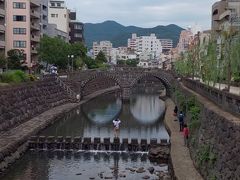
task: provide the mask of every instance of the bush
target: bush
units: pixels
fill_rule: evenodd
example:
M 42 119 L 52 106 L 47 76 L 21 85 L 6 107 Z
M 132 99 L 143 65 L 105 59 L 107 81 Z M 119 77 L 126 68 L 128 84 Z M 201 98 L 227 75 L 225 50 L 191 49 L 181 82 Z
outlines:
M 0 81 L 4 83 L 16 83 L 25 82 L 29 80 L 28 76 L 22 71 L 18 70 L 14 71 L 9 71 L 0 75 Z

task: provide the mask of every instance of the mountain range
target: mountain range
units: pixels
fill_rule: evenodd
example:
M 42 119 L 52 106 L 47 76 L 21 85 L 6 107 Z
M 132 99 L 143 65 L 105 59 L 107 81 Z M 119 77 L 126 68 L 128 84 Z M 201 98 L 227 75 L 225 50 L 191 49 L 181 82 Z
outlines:
M 131 34 L 136 32 L 138 36 L 148 36 L 152 33 L 156 34 L 157 38 L 166 39 L 171 39 L 173 40 L 174 48 L 177 44 L 179 39 L 179 36 L 183 28 L 180 27 L 174 24 L 172 24 L 165 26 L 160 25 L 152 28 L 145 28 L 133 26 L 124 26 L 114 21 L 106 21 L 102 23 L 92 24 L 94 23 L 85 23 L 84 31 L 84 35 L 86 44 L 89 48 L 91 48 L 94 41 L 100 41 L 107 40 L 112 42 L 113 46 L 114 47 L 127 46 L 127 42 L 128 38 L 131 38 Z

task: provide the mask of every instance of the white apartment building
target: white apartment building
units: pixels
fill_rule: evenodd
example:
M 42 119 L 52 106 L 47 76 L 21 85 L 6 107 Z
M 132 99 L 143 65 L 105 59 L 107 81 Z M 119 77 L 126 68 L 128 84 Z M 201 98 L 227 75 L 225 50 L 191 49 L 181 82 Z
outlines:
M 66 6 L 65 1 L 61 0 L 51 0 L 49 1 L 48 12 L 48 23 L 51 24 L 56 24 L 57 26 L 57 30 L 58 30 L 67 34 L 68 36 L 69 34 L 70 29 L 69 26 L 70 19 L 69 16 L 70 11 Z
M 100 41 L 100 43 L 96 42 L 93 42 L 93 53 L 95 59 L 101 50 L 105 55 L 108 61 L 112 60 L 111 59 L 112 43 L 109 41 Z
M 137 37 L 137 35 L 136 34 L 132 34 L 132 38 L 130 39 L 128 39 L 128 47 L 134 50 L 136 54 L 140 55 L 142 53 L 146 51 L 154 55 L 154 58 L 156 58 L 160 56 L 162 52 L 162 46 L 160 40 L 158 39 L 157 38 L 155 34 L 151 34 L 150 36 L 143 36 Z
M 173 40 L 169 39 L 160 39 L 160 40 L 162 47 L 163 52 L 165 52 L 170 51 L 173 47 Z
M 111 55 L 111 62 L 115 64 L 118 62 L 116 61 L 123 60 L 130 60 L 137 59 L 137 56 L 130 48 L 126 47 L 119 47 L 117 48 L 112 48 Z

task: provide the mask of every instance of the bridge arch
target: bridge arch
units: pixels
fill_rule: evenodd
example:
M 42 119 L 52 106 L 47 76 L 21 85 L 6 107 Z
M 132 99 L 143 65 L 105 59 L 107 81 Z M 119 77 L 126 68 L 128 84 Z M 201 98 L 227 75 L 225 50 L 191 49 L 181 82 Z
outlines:
M 109 87 L 109 88 L 115 86 L 119 86 L 119 87 L 122 91 L 122 86 L 120 80 L 115 76 L 106 72 L 99 72 L 91 76 L 86 80 L 81 83 L 81 97 L 83 97 L 92 93 L 98 90 L 105 89 Z
M 153 77 L 159 80 L 164 86 L 166 90 L 166 96 L 170 97 L 171 95 L 171 85 L 167 78 L 163 76 L 165 75 L 158 73 L 145 73 L 141 75 L 136 78 L 132 81 L 130 87 L 130 91 L 138 82 L 138 81 L 148 77 Z

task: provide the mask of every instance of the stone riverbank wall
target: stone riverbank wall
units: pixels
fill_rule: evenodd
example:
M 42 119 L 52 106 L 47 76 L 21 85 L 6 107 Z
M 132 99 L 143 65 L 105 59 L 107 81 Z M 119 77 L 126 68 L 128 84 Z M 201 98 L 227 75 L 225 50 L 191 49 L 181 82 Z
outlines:
M 52 102 L 55 106 L 58 105 L 60 106 L 55 107 L 51 106 L 47 106 L 47 110 L 39 115 L 35 114 L 36 117 L 32 118 L 29 120 L 22 120 L 21 124 L 12 126 L 9 130 L 5 131 L 1 131 L 0 136 L 0 175 L 24 153 L 28 148 L 28 142 L 29 137 L 34 136 L 42 130 L 62 117 L 66 113 L 70 112 L 71 110 L 84 103 L 102 94 L 115 91 L 118 89 L 114 87 L 114 88 L 105 89 L 105 90 L 98 91 L 88 96 L 83 100 L 78 103 L 67 103 L 69 101 L 67 96 L 63 90 L 60 90 L 59 94 L 54 94 L 59 98 L 61 102 L 58 104 L 57 101 Z M 55 90 L 50 92 L 52 93 L 61 89 L 58 85 L 49 80 L 49 82 L 38 82 L 33 84 L 25 85 L 20 86 L 27 91 L 26 87 L 31 88 L 30 92 L 37 92 L 35 88 L 39 85 L 44 86 L 37 90 L 41 90 L 46 89 L 43 87 L 49 86 L 50 89 L 55 88 Z M 61 101 L 66 96 L 66 104 L 60 105 L 64 101 Z M 42 96 L 43 100 L 40 102 L 44 103 L 46 101 L 45 96 Z M 45 95 L 52 96 L 46 92 L 51 90 L 46 90 Z M 36 97 L 39 97 L 39 94 L 35 94 Z M 25 98 L 27 96 L 24 92 Z M 36 106 L 39 104 L 32 104 Z M 20 88 L 19 86 L 15 88 Z
M 47 110 L 65 103 L 69 102 L 69 98 L 63 89 L 59 85 L 55 80 L 54 77 L 50 77 L 41 81 L 13 86 L 3 88 L 2 86 L 0 89 L 0 132 L 5 131 L 17 126 L 26 121 L 38 115 Z
M 205 179 L 212 180 L 226 180 L 239 179 L 240 175 L 240 165 L 239 161 L 240 157 L 240 120 L 239 116 L 231 114 L 217 106 L 214 102 L 217 103 L 214 97 L 221 96 L 221 94 L 217 95 L 210 87 L 208 93 L 203 90 L 204 88 L 199 85 L 196 86 L 189 82 L 185 85 L 200 93 L 197 94 L 182 84 L 180 83 L 178 87 L 175 90 L 173 98 L 180 108 L 180 110 L 186 111 L 186 118 L 187 122 L 190 127 L 190 132 L 189 147 L 194 164 Z M 224 96 L 222 92 L 223 105 L 227 100 L 228 96 Z M 213 102 L 209 101 L 207 98 L 212 99 L 213 97 Z M 204 97 L 199 94 L 201 94 L 206 95 Z M 231 102 L 235 103 L 235 99 Z M 199 88 L 203 89 L 199 90 Z

